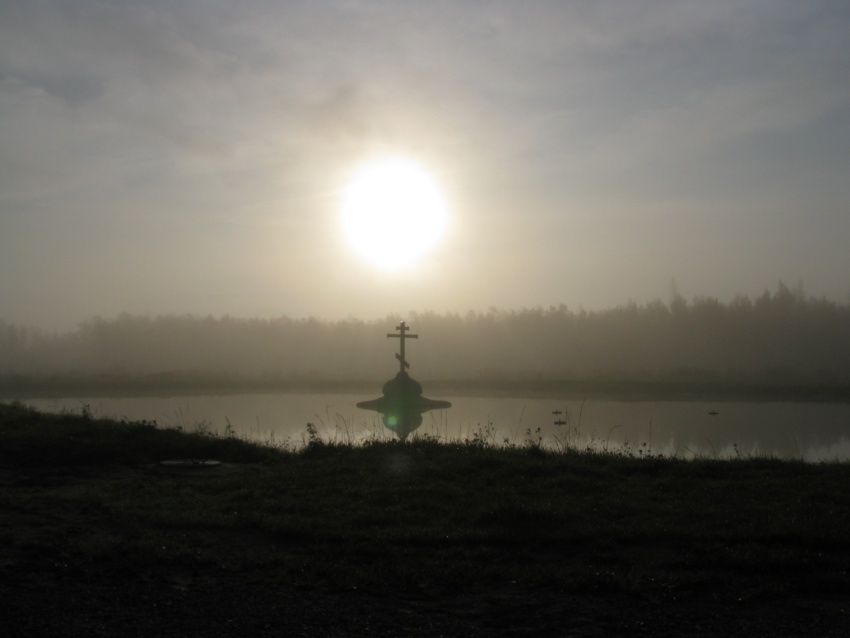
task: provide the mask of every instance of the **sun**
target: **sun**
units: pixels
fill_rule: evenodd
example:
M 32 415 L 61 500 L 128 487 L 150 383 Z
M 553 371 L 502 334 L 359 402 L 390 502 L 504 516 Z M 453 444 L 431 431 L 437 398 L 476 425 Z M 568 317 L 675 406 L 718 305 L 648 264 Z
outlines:
M 410 267 L 437 245 L 444 234 L 448 221 L 448 211 L 440 190 L 432 175 L 415 162 L 406 158 L 392 157 L 365 164 L 356 171 L 342 195 L 341 210 L 342 229 L 351 247 L 369 262 L 387 271 L 398 271 Z

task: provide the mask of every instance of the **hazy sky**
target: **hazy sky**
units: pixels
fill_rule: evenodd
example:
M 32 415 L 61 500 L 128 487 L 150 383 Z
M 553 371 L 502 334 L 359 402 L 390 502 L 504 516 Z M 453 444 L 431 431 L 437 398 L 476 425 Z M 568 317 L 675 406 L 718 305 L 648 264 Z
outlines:
M 802 281 L 808 294 L 846 301 L 850 287 L 850 3 L 822 1 L 467 1 L 192 1 L 0 0 L 0 319 L 62 330 L 94 315 L 187 313 L 244 316 L 379 317 L 391 312 L 506 309 L 563 303 L 588 310 L 669 297 L 673 278 L 684 297 L 749 295 Z M 412 270 L 396 274 L 378 271 L 347 246 L 340 226 L 340 193 L 359 162 L 386 152 L 414 157 L 436 175 L 451 213 L 446 239 Z

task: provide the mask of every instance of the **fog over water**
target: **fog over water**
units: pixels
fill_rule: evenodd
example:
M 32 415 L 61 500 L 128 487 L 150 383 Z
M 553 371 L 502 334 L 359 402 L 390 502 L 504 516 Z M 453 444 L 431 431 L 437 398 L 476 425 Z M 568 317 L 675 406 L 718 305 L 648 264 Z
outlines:
M 410 373 L 421 380 L 458 380 L 529 381 L 559 379 L 657 380 L 676 382 L 850 383 L 850 305 L 807 296 L 801 285 L 792 289 L 780 283 L 774 292 L 766 291 L 755 299 L 740 296 L 727 305 L 707 296 L 689 301 L 674 293 L 669 302 L 631 303 L 594 313 L 565 306 L 459 314 L 413 313 L 376 320 L 262 319 L 219 317 L 122 315 L 114 319 L 95 318 L 66 333 L 52 333 L 0 321 L 0 375 L 100 375 L 105 384 L 161 375 L 163 387 L 188 378 L 212 383 L 349 380 L 384 381 L 394 366 L 395 345 L 385 337 L 403 318 L 421 338 L 409 344 Z
M 792 290 L 781 283 L 775 292 L 724 304 L 708 297 L 687 301 L 677 294 L 667 303 L 629 304 L 605 311 L 587 312 L 562 306 L 458 315 L 412 314 L 405 319 L 419 337 L 406 345 L 410 374 L 423 384 L 425 397 L 452 400 L 452 409 L 427 413 L 418 432 L 449 440 L 480 438 L 497 443 L 523 444 L 539 438 L 545 445 L 626 449 L 635 454 L 722 457 L 757 454 L 813 460 L 850 457 L 846 433 L 850 428 L 850 305 L 808 297 L 800 286 Z M 56 334 L 0 322 L 0 398 L 25 400 L 42 409 L 78 411 L 87 404 L 95 415 L 146 420 L 191 430 L 200 424 L 220 433 L 228 427 L 240 435 L 263 441 L 301 443 L 308 421 L 326 438 L 357 440 L 372 436 L 390 436 L 374 413 L 356 409 L 356 402 L 378 397 L 382 384 L 396 374 L 398 341 L 386 338 L 402 318 L 394 315 L 378 321 L 279 318 L 274 320 L 180 316 L 121 316 L 115 319 L 92 319 L 72 332 Z M 845 403 L 792 403 L 788 399 L 800 396 Z M 553 425 L 555 410 L 562 410 L 567 425 Z M 756 397 L 774 402 L 731 402 Z
M 452 397 L 450 410 L 426 413 L 418 434 L 435 436 L 443 440 L 474 440 L 477 436 L 496 444 L 508 443 L 522 445 L 540 436 L 544 445 L 555 448 L 567 444 L 582 449 L 631 451 L 634 455 L 661 454 L 684 458 L 730 458 L 761 455 L 817 461 L 824 460 L 850 460 L 850 404 L 737 402 L 721 403 L 687 402 L 556 401 L 520 398 Z M 30 400 L 26 402 L 42 410 L 79 412 L 85 405 L 96 416 L 156 421 L 159 426 L 194 430 L 200 427 L 222 435 L 230 425 L 235 435 L 262 442 L 301 445 L 305 439 L 307 422 L 314 424 L 325 440 L 358 441 L 373 438 L 394 438 L 391 432 L 382 426 L 376 414 L 356 409 L 355 402 L 371 397 L 358 394 L 233 394 L 229 395 L 119 398 L 87 397 Z M 556 428 L 554 410 L 561 410 L 567 424 Z

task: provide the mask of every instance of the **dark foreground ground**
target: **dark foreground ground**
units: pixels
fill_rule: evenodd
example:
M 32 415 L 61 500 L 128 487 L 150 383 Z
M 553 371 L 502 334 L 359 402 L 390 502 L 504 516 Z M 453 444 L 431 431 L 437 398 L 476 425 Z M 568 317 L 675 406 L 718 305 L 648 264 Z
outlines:
M 850 465 L 809 465 L 763 459 L 704 461 L 634 458 L 599 453 L 546 453 L 531 447 L 497 449 L 480 444 L 380 443 L 356 448 L 315 443 L 298 452 L 270 450 L 239 441 L 70 416 L 41 415 L 17 406 L 0 406 L 0 591 L 4 636 L 111 636 L 846 636 L 850 630 Z M 176 458 L 214 458 L 225 462 L 215 467 L 167 467 L 158 462 Z

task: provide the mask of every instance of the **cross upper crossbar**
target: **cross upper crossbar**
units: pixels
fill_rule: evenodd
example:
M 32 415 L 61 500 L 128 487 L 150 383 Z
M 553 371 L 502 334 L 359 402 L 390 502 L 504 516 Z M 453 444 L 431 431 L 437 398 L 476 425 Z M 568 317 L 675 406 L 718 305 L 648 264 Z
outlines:
M 405 339 L 410 338 L 418 338 L 418 334 L 407 334 L 407 332 L 410 328 L 406 325 L 405 321 L 401 321 L 399 325 L 395 328 L 400 332 L 398 334 L 394 333 L 387 333 L 388 338 L 400 338 L 400 353 L 395 355 L 400 363 L 400 372 L 405 372 L 405 368 L 409 368 L 409 364 L 405 358 Z

